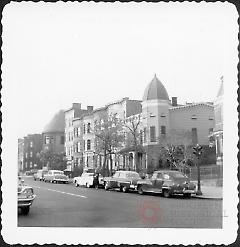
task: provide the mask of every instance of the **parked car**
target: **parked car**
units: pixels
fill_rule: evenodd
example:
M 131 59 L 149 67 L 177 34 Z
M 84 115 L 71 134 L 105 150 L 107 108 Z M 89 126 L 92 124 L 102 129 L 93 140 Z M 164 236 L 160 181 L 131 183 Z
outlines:
M 30 186 L 25 185 L 23 179 L 22 181 L 20 177 L 19 179 L 18 190 L 18 209 L 20 209 L 23 215 L 28 215 L 29 211 L 30 211 L 30 207 L 32 204 L 36 196 L 34 193 L 33 188 Z
M 95 176 L 96 174 L 92 172 L 85 172 L 79 177 L 75 177 L 74 179 L 75 185 L 76 187 L 81 186 L 86 186 L 87 188 L 94 187 L 95 187 L 96 184 L 95 183 L 96 179 L 95 181 Z M 104 185 L 103 177 L 100 175 L 99 174 L 98 181 L 98 185 L 103 187 Z
M 33 177 L 36 182 L 36 180 L 43 181 L 44 175 L 45 174 L 49 173 L 48 172 L 47 170 L 38 170 L 37 173 L 34 174 Z
M 177 194 L 181 194 L 185 196 L 186 197 L 190 197 L 191 195 L 196 193 L 196 186 L 194 183 L 190 182 L 190 180 L 187 176 L 182 173 L 178 171 L 168 170 L 158 170 L 160 171 L 155 171 L 150 179 L 143 179 L 138 181 L 137 184 L 137 190 L 139 194 L 142 194 L 146 192 L 161 193 L 165 197 L 169 197 L 172 195 Z
M 133 171 L 116 171 L 114 175 L 112 177 L 108 177 L 104 178 L 104 186 L 106 190 L 110 189 L 111 188 L 119 188 L 121 192 L 126 192 L 130 190 L 136 190 L 137 186 L 137 181 L 141 180 L 141 178 L 139 174 L 137 172 Z
M 69 178 L 65 175 L 64 176 L 64 172 L 59 170 L 49 170 L 46 174 L 45 173 L 43 178 L 45 182 L 58 183 L 67 183 L 69 182 Z

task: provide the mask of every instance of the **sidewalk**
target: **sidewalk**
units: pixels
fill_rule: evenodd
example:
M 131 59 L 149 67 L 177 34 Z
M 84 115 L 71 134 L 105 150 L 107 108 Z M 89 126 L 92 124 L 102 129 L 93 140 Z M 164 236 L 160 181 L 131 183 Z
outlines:
M 201 197 L 200 195 L 192 195 L 193 197 L 205 199 L 216 199 L 221 200 L 223 197 L 222 192 L 223 194 L 223 189 L 222 187 L 212 186 L 206 186 L 202 185 L 201 188 L 202 193 Z

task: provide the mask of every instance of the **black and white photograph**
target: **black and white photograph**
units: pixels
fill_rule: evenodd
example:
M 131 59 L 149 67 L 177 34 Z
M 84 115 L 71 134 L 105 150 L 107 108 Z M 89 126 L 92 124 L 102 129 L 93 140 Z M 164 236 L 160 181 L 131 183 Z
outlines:
M 229 244 L 235 242 L 238 228 L 237 213 L 238 196 L 237 159 L 238 127 L 237 102 L 238 78 L 238 12 L 233 4 L 220 2 L 210 3 L 168 2 L 148 3 L 58 2 L 54 3 L 10 2 L 4 8 L 2 16 L 2 109 L 2 198 L 2 234 L 5 242 L 11 244 L 179 244 Z

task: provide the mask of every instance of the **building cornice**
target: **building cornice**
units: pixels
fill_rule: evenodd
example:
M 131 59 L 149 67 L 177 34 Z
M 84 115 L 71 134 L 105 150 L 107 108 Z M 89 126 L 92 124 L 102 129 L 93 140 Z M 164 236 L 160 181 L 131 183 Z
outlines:
M 185 105 L 181 106 L 171 107 L 168 109 L 173 111 L 176 110 L 177 110 L 189 108 L 193 107 L 206 106 L 213 109 L 214 107 L 214 106 L 208 103 L 194 103 L 192 104 Z

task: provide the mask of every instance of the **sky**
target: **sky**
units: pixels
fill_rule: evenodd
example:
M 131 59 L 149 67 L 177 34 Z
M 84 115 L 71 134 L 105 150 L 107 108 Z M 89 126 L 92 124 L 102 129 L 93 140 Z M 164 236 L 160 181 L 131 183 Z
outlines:
M 6 114 L 13 115 L 17 123 L 16 130 L 18 137 L 22 137 L 28 134 L 41 133 L 44 127 L 60 109 L 69 109 L 73 102 L 81 102 L 84 109 L 88 105 L 92 105 L 97 108 L 124 97 L 141 100 L 146 86 L 153 79 L 155 72 L 167 90 L 170 98 L 177 95 L 179 103 L 192 102 L 213 101 L 216 97 L 220 84 L 220 77 L 225 74 L 228 67 L 233 31 L 231 11 L 226 8 L 226 4 L 214 4 L 152 3 L 131 4 L 79 3 L 12 3 L 5 6 L 3 13 L 3 61 L 2 68 L 4 109 L 9 109 Z

